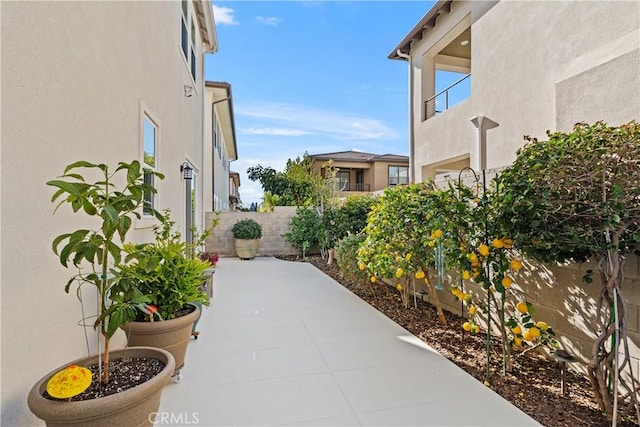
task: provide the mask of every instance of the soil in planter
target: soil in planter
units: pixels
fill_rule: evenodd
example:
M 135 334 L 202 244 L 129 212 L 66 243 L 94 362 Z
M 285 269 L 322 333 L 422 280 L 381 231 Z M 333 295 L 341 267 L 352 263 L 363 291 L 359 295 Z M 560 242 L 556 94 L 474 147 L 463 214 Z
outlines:
M 193 312 L 196 308 L 194 305 L 188 305 L 186 306 L 185 306 L 181 309 L 175 312 L 174 313 L 174 317 L 171 318 L 178 318 L 184 316 L 185 316 Z M 140 322 L 148 322 L 150 317 L 146 314 L 140 312 L 138 313 L 137 313 L 135 321 Z M 169 319 L 164 319 L 167 320 Z
M 611 425 L 599 409 L 587 378 L 568 371 L 567 382 L 569 389 L 568 397 L 561 394 L 561 365 L 534 352 L 527 353 L 515 359 L 513 372 L 501 375 L 502 359 L 498 352 L 501 347 L 497 337 L 493 337 L 493 350 L 490 361 L 491 389 L 546 427 L 571 427 L 580 426 L 595 427 Z M 319 256 L 308 256 L 306 260 L 404 328 L 432 347 L 482 383 L 486 373 L 486 335 L 464 333 L 461 327 L 464 319 L 450 312 L 445 313 L 448 323 L 443 327 L 439 322 L 435 308 L 426 302 L 418 301 L 418 308 L 407 308 L 403 307 L 398 290 L 387 286 L 360 286 L 342 278 L 335 264 L 328 266 L 326 260 Z M 637 425 L 632 417 L 627 417 L 618 425 L 631 426 Z M 297 256 L 285 256 L 279 258 L 291 261 L 301 261 Z M 462 409 L 465 401 L 460 401 Z
M 150 380 L 161 372 L 164 368 L 165 364 L 159 360 L 154 358 L 121 358 L 110 361 L 109 366 L 109 384 L 103 385 L 99 379 L 98 364 L 93 364 L 87 367 L 92 373 L 92 382 L 88 389 L 82 393 L 71 398 L 70 401 L 83 401 L 107 396 L 125 391 Z M 43 397 L 50 400 L 61 400 L 68 401 L 65 399 L 58 399 L 51 397 L 45 390 Z

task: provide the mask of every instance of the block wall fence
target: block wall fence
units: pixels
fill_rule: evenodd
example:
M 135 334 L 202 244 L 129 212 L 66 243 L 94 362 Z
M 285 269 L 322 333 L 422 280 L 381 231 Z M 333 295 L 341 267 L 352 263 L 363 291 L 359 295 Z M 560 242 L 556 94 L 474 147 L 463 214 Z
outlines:
M 544 321 L 553 328 L 562 348 L 579 357 L 583 363 L 574 363 L 572 369 L 586 373 L 586 363 L 590 358 L 596 331 L 591 330 L 597 306 L 600 284 L 597 266 L 592 262 L 550 266 L 524 260 L 524 268 L 513 275 L 514 283 L 511 289 L 519 292 L 518 299 L 527 300 L 534 305 L 536 312 L 534 319 Z M 206 242 L 206 251 L 218 250 L 221 257 L 236 257 L 231 229 L 239 219 L 252 218 L 262 225 L 263 232 L 258 256 L 290 255 L 301 254 L 280 236 L 291 229 L 290 222 L 296 211 L 296 207 L 278 207 L 271 213 L 249 212 L 232 212 L 219 214 L 220 222 Z M 638 257 L 633 255 L 626 258 L 624 280 L 622 291 L 627 302 L 628 332 L 633 360 L 631 366 L 637 379 L 640 372 L 640 263 Z M 444 309 L 459 315 L 466 316 L 466 311 L 450 292 L 451 286 L 459 286 L 459 279 L 455 274 L 446 277 L 445 290 L 437 291 Z M 465 291 L 473 293 L 480 312 L 484 313 L 486 309 L 486 295 L 480 286 L 470 281 L 464 281 Z M 588 269 L 593 270 L 593 283 L 587 285 L 581 281 Z M 425 286 L 420 280 L 415 289 L 425 291 L 423 300 L 433 302 Z M 206 213 L 206 220 L 209 224 L 217 214 Z

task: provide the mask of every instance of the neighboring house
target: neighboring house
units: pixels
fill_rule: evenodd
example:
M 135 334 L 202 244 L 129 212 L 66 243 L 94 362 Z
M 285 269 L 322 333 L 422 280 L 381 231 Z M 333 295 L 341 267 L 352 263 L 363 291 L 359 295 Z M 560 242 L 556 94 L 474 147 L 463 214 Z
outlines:
M 605 2 L 601 1 L 473 1 L 439 0 L 392 51 L 388 58 L 409 61 L 409 87 L 412 123 L 410 133 L 411 181 L 421 181 L 442 174 L 457 174 L 463 167 L 494 168 L 509 164 L 514 160 L 517 149 L 524 144 L 523 134 L 545 139 L 546 131 L 569 131 L 576 122 L 603 120 L 613 126 L 640 118 L 640 34 L 639 29 L 640 1 Z M 446 88 L 446 82 L 461 80 L 456 86 Z
M 234 119 L 231 85 L 225 82 L 219 82 L 205 81 L 205 164 L 206 170 L 212 170 L 211 181 L 205 184 L 205 192 L 207 199 L 205 210 L 224 212 L 232 210 L 231 193 L 231 188 L 229 184 L 230 174 L 230 162 L 238 159 Z
M 314 170 L 325 177 L 327 164 L 336 169 L 336 184 L 342 196 L 357 193 L 366 193 L 384 190 L 385 188 L 409 183 L 409 157 L 401 155 L 389 154 L 379 155 L 352 150 L 348 151 L 311 155 Z
M 78 160 L 115 165 L 119 162 L 136 160 L 164 174 L 166 178 L 154 182 L 158 196 L 148 200 L 159 210 L 170 209 L 180 232 L 186 237 L 189 224 L 201 226 L 208 206 L 204 206 L 203 183 L 211 181 L 203 161 L 204 107 L 204 55 L 218 49 L 211 1 L 175 2 L 1 2 L 1 84 L 2 90 L 1 217 L 2 327 L 1 425 L 37 425 L 39 421 L 27 409 L 26 395 L 36 380 L 50 370 L 96 349 L 91 303 L 85 302 L 83 312 L 74 291 L 65 294 L 64 287 L 73 270 L 63 268 L 50 248 L 54 236 L 83 227 L 92 228 L 97 224 L 64 208 L 54 215 L 51 200 L 54 189 L 44 183 L 61 175 L 65 166 Z M 135 221 L 128 237 L 134 242 L 151 241 L 156 222 L 141 211 L 142 218 Z M 195 179 L 185 181 L 181 169 L 189 166 Z M 124 344 L 123 335 L 118 331 L 111 344 L 116 347 Z M 93 288 L 82 289 L 86 300 L 94 300 Z M 90 334 L 85 344 L 85 331 Z
M 242 202 L 239 191 L 240 183 L 240 177 L 239 173 L 234 171 L 230 171 L 229 176 L 229 195 L 230 211 L 235 211 L 239 210 L 242 206 Z

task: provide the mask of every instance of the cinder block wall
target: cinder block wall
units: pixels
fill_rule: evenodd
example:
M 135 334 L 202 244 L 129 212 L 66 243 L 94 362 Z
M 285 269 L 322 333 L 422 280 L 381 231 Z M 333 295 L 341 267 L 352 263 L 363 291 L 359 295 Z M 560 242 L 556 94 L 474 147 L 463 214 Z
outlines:
M 220 221 L 217 227 L 213 230 L 212 234 L 206 241 L 206 251 L 218 251 L 221 257 L 232 257 L 236 256 L 234 245 L 234 238 L 231 230 L 234 224 L 241 219 L 247 218 L 251 218 L 257 221 L 262 227 L 262 236 L 257 256 L 288 255 L 299 254 L 299 251 L 294 248 L 280 236 L 285 233 L 291 230 L 290 222 L 296 211 L 296 207 L 275 207 L 274 212 L 262 213 L 264 212 L 227 212 L 219 214 Z M 216 217 L 216 213 L 206 213 L 205 218 L 207 224 L 210 224 L 212 220 Z

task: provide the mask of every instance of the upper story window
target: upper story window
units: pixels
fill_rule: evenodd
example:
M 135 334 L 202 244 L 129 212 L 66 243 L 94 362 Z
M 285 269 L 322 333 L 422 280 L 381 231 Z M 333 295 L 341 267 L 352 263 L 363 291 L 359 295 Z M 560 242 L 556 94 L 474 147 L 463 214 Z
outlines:
M 155 187 L 155 177 L 152 172 L 156 172 L 157 162 L 158 136 L 158 127 L 146 114 L 143 119 L 143 157 L 144 183 Z M 156 193 L 148 192 L 144 194 L 143 215 L 148 216 L 153 216 L 153 211 L 156 207 Z
M 186 62 L 189 67 L 193 80 L 196 81 L 196 72 L 197 68 L 195 51 L 196 41 L 196 27 L 190 8 L 190 2 L 186 0 L 181 0 L 181 48 Z
M 341 191 L 349 191 L 350 172 L 348 171 L 338 171 L 336 174 L 336 181 L 337 189 Z
M 403 166 L 389 166 L 389 186 L 401 185 L 405 185 L 409 183 L 409 167 Z

